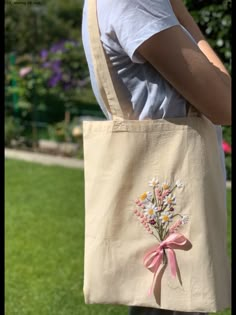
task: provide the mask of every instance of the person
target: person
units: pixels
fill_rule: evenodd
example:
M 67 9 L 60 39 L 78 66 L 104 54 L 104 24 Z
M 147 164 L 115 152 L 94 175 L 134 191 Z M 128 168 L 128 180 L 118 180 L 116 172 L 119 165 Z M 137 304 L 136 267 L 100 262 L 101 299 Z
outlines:
M 183 117 L 187 115 L 188 104 L 190 104 L 197 110 L 209 119 L 215 126 L 221 154 L 222 169 L 225 175 L 224 154 L 221 146 L 222 140 L 222 132 L 221 125 L 231 125 L 231 78 L 223 63 L 208 43 L 198 26 L 184 4 L 182 0 L 121 0 L 117 1 L 107 0 L 97 0 L 97 14 L 102 44 L 112 64 L 112 71 L 116 74 L 120 86 L 118 91 L 123 94 L 132 110 L 131 119 L 141 120 L 146 119 L 155 119 L 177 117 Z M 87 0 L 85 0 L 83 12 L 82 38 L 91 78 L 92 87 L 97 100 L 106 118 L 111 120 L 111 115 L 105 106 L 99 93 L 97 83 L 95 79 L 89 44 L 89 37 L 87 21 Z M 181 312 L 141 307 L 129 307 L 129 315 L 136 315 L 181 314 Z

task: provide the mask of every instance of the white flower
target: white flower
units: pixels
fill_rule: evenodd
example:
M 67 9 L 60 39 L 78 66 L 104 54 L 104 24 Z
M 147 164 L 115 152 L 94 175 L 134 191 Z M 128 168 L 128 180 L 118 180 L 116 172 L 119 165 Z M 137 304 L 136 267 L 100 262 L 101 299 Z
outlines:
M 189 219 L 190 218 L 186 215 L 183 215 L 181 219 L 181 221 L 182 225 L 187 223 Z
M 143 211 L 146 217 L 150 220 L 155 219 L 157 215 L 157 207 L 151 203 L 147 205 Z
M 148 182 L 148 185 L 152 187 L 156 187 L 157 186 L 159 182 L 157 178 L 154 177 L 151 181 Z
M 139 196 L 140 201 L 144 203 L 147 202 L 151 201 L 152 199 L 152 193 L 150 192 L 145 192 Z
M 176 204 L 175 200 L 175 196 L 173 194 L 169 194 L 171 195 L 166 196 L 164 200 L 164 205 L 169 205 L 170 206 Z
M 170 189 L 170 185 L 166 182 L 165 181 L 162 185 L 163 190 L 169 190 Z
M 178 188 L 182 188 L 184 186 L 182 182 L 179 180 L 177 180 L 176 183 L 175 183 Z
M 161 220 L 161 223 L 167 224 L 167 223 L 172 221 L 172 216 L 173 216 L 170 212 L 166 211 L 164 211 L 161 215 L 159 219 Z

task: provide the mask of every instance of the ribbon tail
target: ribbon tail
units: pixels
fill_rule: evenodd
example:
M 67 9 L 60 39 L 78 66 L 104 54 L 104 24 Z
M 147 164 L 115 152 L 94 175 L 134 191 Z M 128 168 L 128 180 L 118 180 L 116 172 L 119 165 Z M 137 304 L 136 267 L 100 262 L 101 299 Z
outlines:
M 162 279 L 165 269 L 168 266 L 165 264 L 161 264 L 158 271 L 155 274 L 154 279 L 153 277 L 153 282 L 152 286 L 149 291 L 149 297 L 152 294 L 154 294 L 155 298 L 157 304 L 161 305 L 161 285 Z
M 176 277 L 177 271 L 178 266 L 175 252 L 174 251 L 174 250 L 169 248 L 167 251 L 168 253 L 168 258 L 170 266 L 171 273 L 173 277 Z
M 151 296 L 154 290 L 155 282 L 156 284 L 156 279 L 158 275 L 158 272 L 159 270 L 155 272 L 153 278 L 152 284 L 148 291 L 148 296 Z
M 159 289 L 160 287 L 161 277 L 159 277 L 159 275 L 162 269 L 161 266 L 163 265 L 160 265 L 158 269 L 155 273 L 153 277 L 152 285 L 148 291 L 148 296 L 151 296 L 153 294 L 155 286 L 158 285 Z M 157 284 L 157 279 L 159 280 Z
M 163 253 L 161 252 L 159 255 L 158 260 L 156 262 L 155 271 L 153 277 L 152 284 L 148 292 L 148 296 L 149 296 L 153 293 L 156 282 L 157 279 L 161 269 L 163 268 L 160 268 L 163 257 Z

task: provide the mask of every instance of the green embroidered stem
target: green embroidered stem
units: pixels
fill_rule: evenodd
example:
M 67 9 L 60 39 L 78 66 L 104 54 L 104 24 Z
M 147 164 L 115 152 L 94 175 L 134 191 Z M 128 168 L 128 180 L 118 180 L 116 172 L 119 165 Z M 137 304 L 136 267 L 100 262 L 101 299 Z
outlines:
M 158 205 L 155 192 L 155 185 L 153 188 L 153 196 L 155 203 L 156 206 L 158 206 Z
M 164 235 L 163 239 L 165 239 L 169 232 L 168 226 L 169 228 L 169 222 L 166 226 L 164 233 Z
M 160 238 L 153 233 L 153 236 L 159 241 L 157 242 L 161 242 Z
M 170 193 L 171 193 L 175 190 L 173 189 L 176 189 L 177 185 L 175 185 L 172 189 L 171 191 L 170 189 Z
M 160 238 L 162 242 L 164 239 L 163 235 L 164 229 L 163 231 L 163 226 L 161 223 L 160 234 Z

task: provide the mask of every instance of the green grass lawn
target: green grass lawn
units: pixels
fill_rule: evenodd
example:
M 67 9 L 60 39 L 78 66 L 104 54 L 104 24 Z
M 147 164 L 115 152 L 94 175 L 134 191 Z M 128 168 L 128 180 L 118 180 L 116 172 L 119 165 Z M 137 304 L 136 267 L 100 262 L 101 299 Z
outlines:
M 6 281 L 5 288 L 5 315 L 103 315 L 107 314 L 122 315 L 127 315 L 127 306 L 85 305 L 83 297 L 83 262 L 84 228 L 84 195 L 83 174 L 82 170 L 51 166 L 45 166 L 12 160 L 6 160 L 5 167 L 5 252 L 5 277 Z M 228 244 L 230 255 L 231 239 L 230 221 L 229 224 Z M 232 193 L 228 191 L 228 201 L 229 217 L 231 213 L 230 203 Z M 230 310 L 216 314 L 231 315 Z

